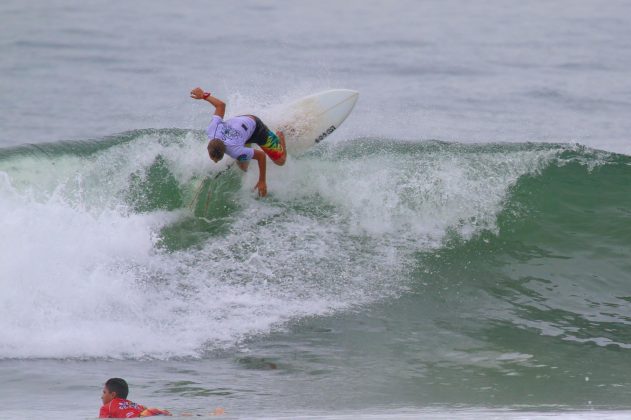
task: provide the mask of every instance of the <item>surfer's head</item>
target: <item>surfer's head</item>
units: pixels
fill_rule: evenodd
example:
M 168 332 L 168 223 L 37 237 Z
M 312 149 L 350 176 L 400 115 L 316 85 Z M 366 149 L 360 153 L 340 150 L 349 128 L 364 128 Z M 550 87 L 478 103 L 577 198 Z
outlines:
M 105 384 L 102 397 L 103 404 L 109 403 L 112 399 L 117 398 L 127 399 L 128 394 L 129 390 L 127 382 L 121 378 L 109 378 Z
M 215 163 L 220 161 L 223 157 L 226 149 L 224 142 L 219 139 L 212 139 L 208 144 L 207 148 L 210 159 L 214 161 Z

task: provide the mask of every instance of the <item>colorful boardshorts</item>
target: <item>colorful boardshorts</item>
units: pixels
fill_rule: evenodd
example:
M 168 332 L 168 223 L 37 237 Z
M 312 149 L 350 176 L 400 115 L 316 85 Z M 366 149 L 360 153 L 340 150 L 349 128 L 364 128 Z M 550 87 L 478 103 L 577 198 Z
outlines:
M 272 161 L 277 161 L 283 157 L 284 153 L 282 145 L 278 136 L 272 131 L 256 116 L 252 116 L 256 123 L 256 127 L 254 133 L 248 141 L 248 143 L 254 143 L 260 146 L 262 149 Z

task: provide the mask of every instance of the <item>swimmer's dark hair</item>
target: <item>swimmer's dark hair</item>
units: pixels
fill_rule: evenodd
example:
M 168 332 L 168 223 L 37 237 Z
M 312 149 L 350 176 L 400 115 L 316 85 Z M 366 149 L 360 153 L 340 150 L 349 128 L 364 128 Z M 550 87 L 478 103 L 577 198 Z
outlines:
M 216 160 L 218 161 L 222 159 L 225 153 L 226 147 L 223 141 L 219 139 L 212 139 L 208 144 L 207 148 L 209 156 L 212 160 Z
M 105 384 L 105 387 L 111 392 L 115 392 L 118 398 L 127 399 L 128 394 L 129 390 L 127 382 L 121 378 L 109 378 Z

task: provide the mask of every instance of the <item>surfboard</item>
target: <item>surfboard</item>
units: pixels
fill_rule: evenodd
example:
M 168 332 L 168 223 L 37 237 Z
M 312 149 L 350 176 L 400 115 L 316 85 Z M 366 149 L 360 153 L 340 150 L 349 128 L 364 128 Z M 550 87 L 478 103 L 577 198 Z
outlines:
M 306 96 L 287 105 L 282 111 L 278 120 L 269 125 L 271 129 L 284 131 L 288 154 L 295 156 L 302 154 L 315 145 L 328 138 L 343 122 L 351 113 L 358 99 L 359 94 L 356 90 L 342 89 L 333 89 Z

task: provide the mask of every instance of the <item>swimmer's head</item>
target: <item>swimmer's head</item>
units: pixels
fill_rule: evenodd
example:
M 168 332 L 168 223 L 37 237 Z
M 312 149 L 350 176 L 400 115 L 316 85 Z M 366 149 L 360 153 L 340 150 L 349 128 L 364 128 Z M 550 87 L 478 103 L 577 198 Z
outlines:
M 226 148 L 224 142 L 219 139 L 212 139 L 208 144 L 207 148 L 209 156 L 211 160 L 216 163 L 220 161 L 223 157 L 225 153 Z
M 103 391 L 102 397 L 103 405 L 108 403 L 115 398 L 127 399 L 128 394 L 129 390 L 127 382 L 121 378 L 110 378 L 105 384 Z

